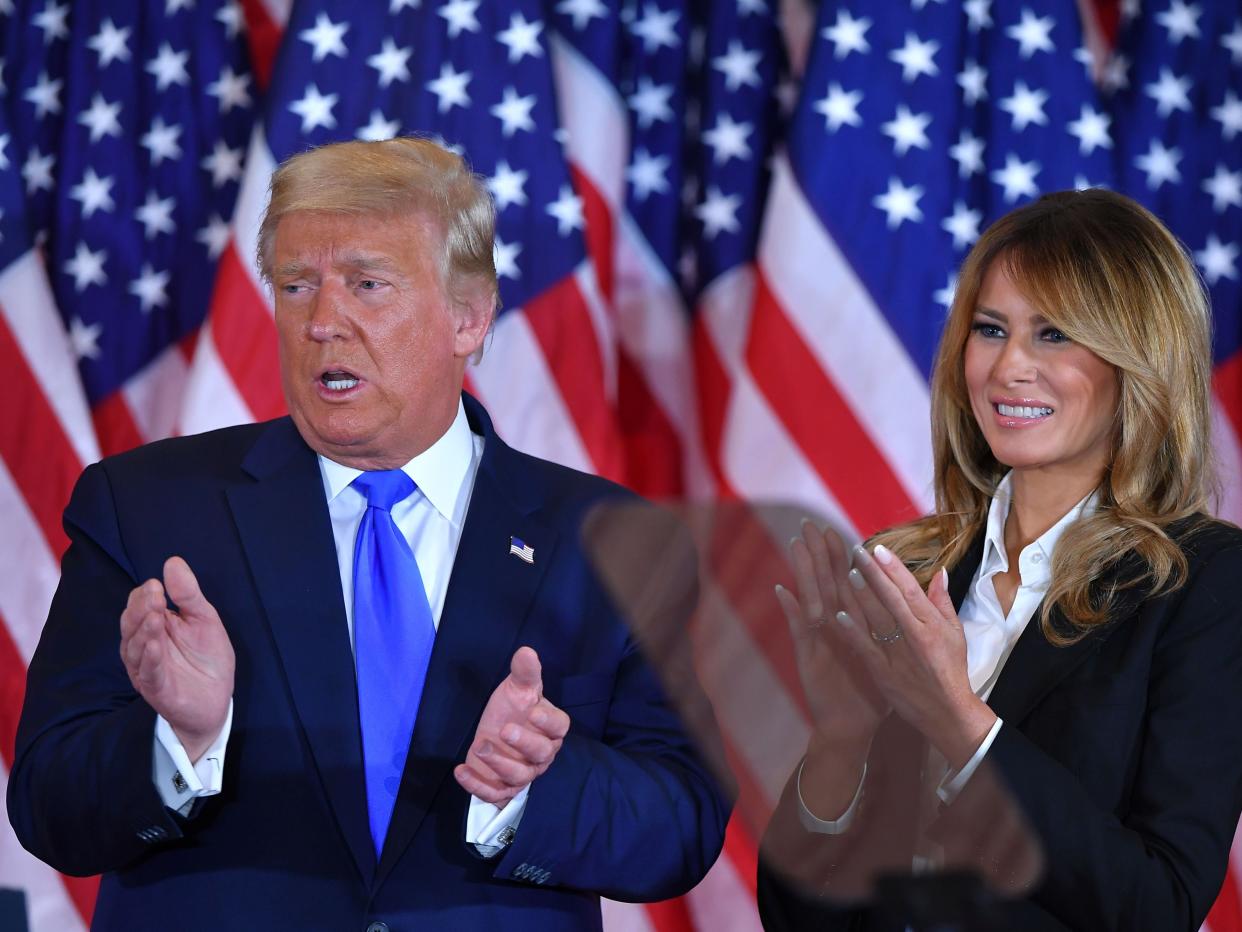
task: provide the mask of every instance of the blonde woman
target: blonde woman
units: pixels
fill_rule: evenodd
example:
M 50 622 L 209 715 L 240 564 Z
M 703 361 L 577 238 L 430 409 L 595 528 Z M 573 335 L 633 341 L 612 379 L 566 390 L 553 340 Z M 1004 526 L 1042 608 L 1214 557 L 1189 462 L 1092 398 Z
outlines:
M 974 863 L 1001 886 L 1024 888 L 1024 895 L 993 914 L 998 928 L 1098 930 L 1198 930 L 1220 887 L 1242 798 L 1242 531 L 1210 518 L 1210 316 L 1199 280 L 1177 241 L 1141 206 L 1109 191 L 1050 194 L 1003 217 L 982 236 L 963 265 L 932 380 L 936 513 L 881 533 L 848 558 L 838 537 L 808 526 L 791 547 L 799 592 L 777 591 L 797 637 L 799 668 L 815 719 L 813 736 L 769 829 L 759 883 L 761 910 L 767 928 L 883 928 L 877 910 L 839 902 L 867 891 L 846 882 L 852 857 L 870 874 L 903 869 L 930 855 L 958 813 L 970 813 Z M 981 766 L 1000 778 L 1022 815 L 978 819 Z M 790 885 L 772 866 L 796 843 L 820 872 L 807 887 Z M 1028 826 L 1043 851 L 1042 878 L 1021 877 L 1031 855 L 1013 841 L 1016 824 Z M 919 752 L 888 753 L 912 735 Z

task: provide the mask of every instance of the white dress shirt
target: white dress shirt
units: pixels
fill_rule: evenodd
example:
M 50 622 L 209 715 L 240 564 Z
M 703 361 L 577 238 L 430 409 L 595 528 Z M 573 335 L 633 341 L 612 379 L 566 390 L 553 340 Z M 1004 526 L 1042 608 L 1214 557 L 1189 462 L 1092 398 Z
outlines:
M 1081 516 L 1094 510 L 1098 497 L 1094 492 L 1082 499 L 1041 536 L 1021 550 L 1018 559 L 1020 583 L 1008 613 L 1003 610 L 992 578 L 1010 568 L 1003 535 L 1012 497 L 1011 474 L 1005 474 L 989 507 L 982 557 L 958 612 L 967 644 L 967 669 L 973 691 L 986 702 L 1016 643 L 1035 614 L 1051 582 L 1051 562 L 1055 544 L 1066 529 Z M 946 804 L 954 799 L 980 765 L 1003 724 L 999 717 L 969 761 L 957 773 L 948 772 L 937 788 L 937 795 Z M 836 835 L 848 830 L 864 792 L 865 775 L 847 811 L 834 820 L 822 820 L 808 810 L 800 791 L 801 768 L 799 772 L 799 797 L 801 822 L 808 831 Z
M 451 427 L 431 446 L 401 468 L 417 485 L 417 491 L 392 507 L 391 516 L 414 553 L 437 630 L 483 447 L 483 438 L 471 432 L 461 402 Z M 166 806 L 187 815 L 195 799 L 220 793 L 226 745 L 231 728 L 232 702 L 223 730 L 196 765 L 191 765 L 185 750 L 163 717 L 157 717 L 153 774 L 156 786 Z M 355 536 L 367 506 L 365 495 L 350 484 L 362 471 L 319 456 L 318 460 L 333 533 L 351 647 L 353 643 L 353 569 Z M 467 818 L 466 840 L 486 856 L 497 854 L 512 836 L 523 813 L 529 787 L 525 787 L 502 809 L 472 796 Z

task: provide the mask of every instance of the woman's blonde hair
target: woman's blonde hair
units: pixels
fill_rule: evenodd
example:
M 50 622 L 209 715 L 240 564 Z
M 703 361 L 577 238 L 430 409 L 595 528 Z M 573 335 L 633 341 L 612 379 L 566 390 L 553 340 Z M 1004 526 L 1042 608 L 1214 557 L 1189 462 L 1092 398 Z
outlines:
M 445 247 L 440 258 L 441 278 L 450 297 L 460 301 L 461 286 L 481 287 L 498 307 L 498 292 L 493 250 L 495 215 L 493 203 L 484 180 L 470 171 L 462 158 L 432 140 L 415 137 L 403 137 L 377 142 L 348 141 L 315 148 L 287 159 L 272 175 L 269 200 L 258 234 L 257 264 L 264 281 L 271 281 L 275 232 L 282 218 L 296 211 L 324 211 L 385 219 L 422 212 L 440 225 Z
M 964 376 L 964 351 L 985 274 L 999 261 L 1023 296 L 1054 326 L 1118 370 L 1119 400 L 1108 467 L 1099 485 L 1099 508 L 1063 533 L 1053 555 L 1051 586 L 1042 603 L 1041 626 L 1052 643 L 1070 644 L 1107 620 L 1119 590 L 1136 586 L 1152 593 L 1176 589 L 1186 581 L 1186 558 L 1167 532 L 1170 524 L 1208 511 L 1212 487 L 1210 451 L 1210 310 L 1200 279 L 1181 245 L 1149 211 L 1121 195 L 1101 189 L 1049 194 L 1004 216 L 984 233 L 964 261 L 934 368 L 931 388 L 936 514 L 882 533 L 874 539 L 900 554 L 925 586 L 938 567 L 957 565 L 985 526 L 990 501 L 1007 468 L 994 458 L 973 415 Z M 1071 628 L 1057 628 L 1050 622 L 1053 607 L 1059 608 Z

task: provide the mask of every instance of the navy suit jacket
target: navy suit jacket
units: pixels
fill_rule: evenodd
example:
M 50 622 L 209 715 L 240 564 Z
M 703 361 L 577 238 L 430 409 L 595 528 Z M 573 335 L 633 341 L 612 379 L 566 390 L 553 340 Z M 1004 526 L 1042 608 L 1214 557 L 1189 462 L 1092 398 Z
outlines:
M 650 901 L 680 894 L 699 880 L 719 853 L 729 808 L 586 561 L 579 538 L 582 518 L 594 503 L 628 494 L 610 483 L 518 453 L 497 438 L 481 406 L 466 396 L 468 417 L 485 444 L 441 619 L 408 759 L 384 849 L 376 858 L 367 825 L 354 669 L 330 524 L 317 460 L 288 418 L 157 443 L 92 465 L 82 474 L 64 518 L 71 544 L 41 642 L 31 663 L 7 805 L 21 843 L 46 862 L 69 874 L 104 873 L 93 926 L 99 929 L 363 929 L 378 921 L 393 929 L 580 929 L 600 926 L 598 896 Z M 150 778 L 155 713 L 132 689 L 118 656 L 120 614 L 131 587 L 160 574 L 163 560 L 177 553 L 186 559 L 222 618 L 237 653 L 234 712 L 221 795 L 202 801 L 188 821 L 164 808 Z M 571 716 L 571 730 L 552 766 L 533 784 L 515 842 L 495 859 L 483 859 L 463 840 L 468 797 L 452 777 L 452 766 L 463 760 L 485 703 L 523 643 L 541 657 L 546 696 Z M 534 547 L 533 565 L 508 553 L 511 535 Z M 694 586 L 668 611 L 689 613 Z
M 1019 638 L 987 702 L 1004 722 L 984 760 L 1011 794 L 1042 846 L 1045 864 L 1042 879 L 1026 898 L 994 903 L 985 928 L 1050 932 L 1197 931 L 1220 889 L 1242 801 L 1242 531 L 1210 521 L 1187 534 L 1184 526 L 1169 529 L 1186 554 L 1190 578 L 1179 591 L 1148 599 L 1137 589 L 1121 589 L 1113 620 L 1068 648 L 1051 646 L 1035 617 Z M 768 930 L 900 930 L 876 910 L 832 901 L 832 874 L 859 839 L 854 826 L 842 836 L 817 836 L 824 866 L 818 890 L 794 889 L 774 866 L 781 850 L 807 851 L 792 779 L 765 836 L 758 881 L 761 916 Z M 909 865 L 916 846 L 912 803 L 917 799 L 922 748 L 916 732 L 894 716 L 879 730 L 869 762 L 866 793 L 857 831 L 884 834 L 907 849 L 898 859 Z M 956 833 L 971 820 L 969 834 L 994 810 L 976 793 L 977 774 L 928 833 L 936 841 Z M 950 574 L 950 595 L 959 607 L 982 556 L 982 535 L 971 552 Z M 1131 571 L 1124 566 L 1100 585 L 1122 584 Z

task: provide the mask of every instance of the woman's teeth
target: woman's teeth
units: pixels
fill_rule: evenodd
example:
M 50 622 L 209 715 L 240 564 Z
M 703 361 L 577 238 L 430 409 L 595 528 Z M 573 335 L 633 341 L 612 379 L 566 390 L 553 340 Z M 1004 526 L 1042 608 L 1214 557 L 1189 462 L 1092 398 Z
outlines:
M 1047 416 L 1053 414 L 1053 409 L 1048 407 L 1014 406 L 1005 404 L 998 404 L 996 407 L 1001 416 L 1023 418 L 1035 418 Z

